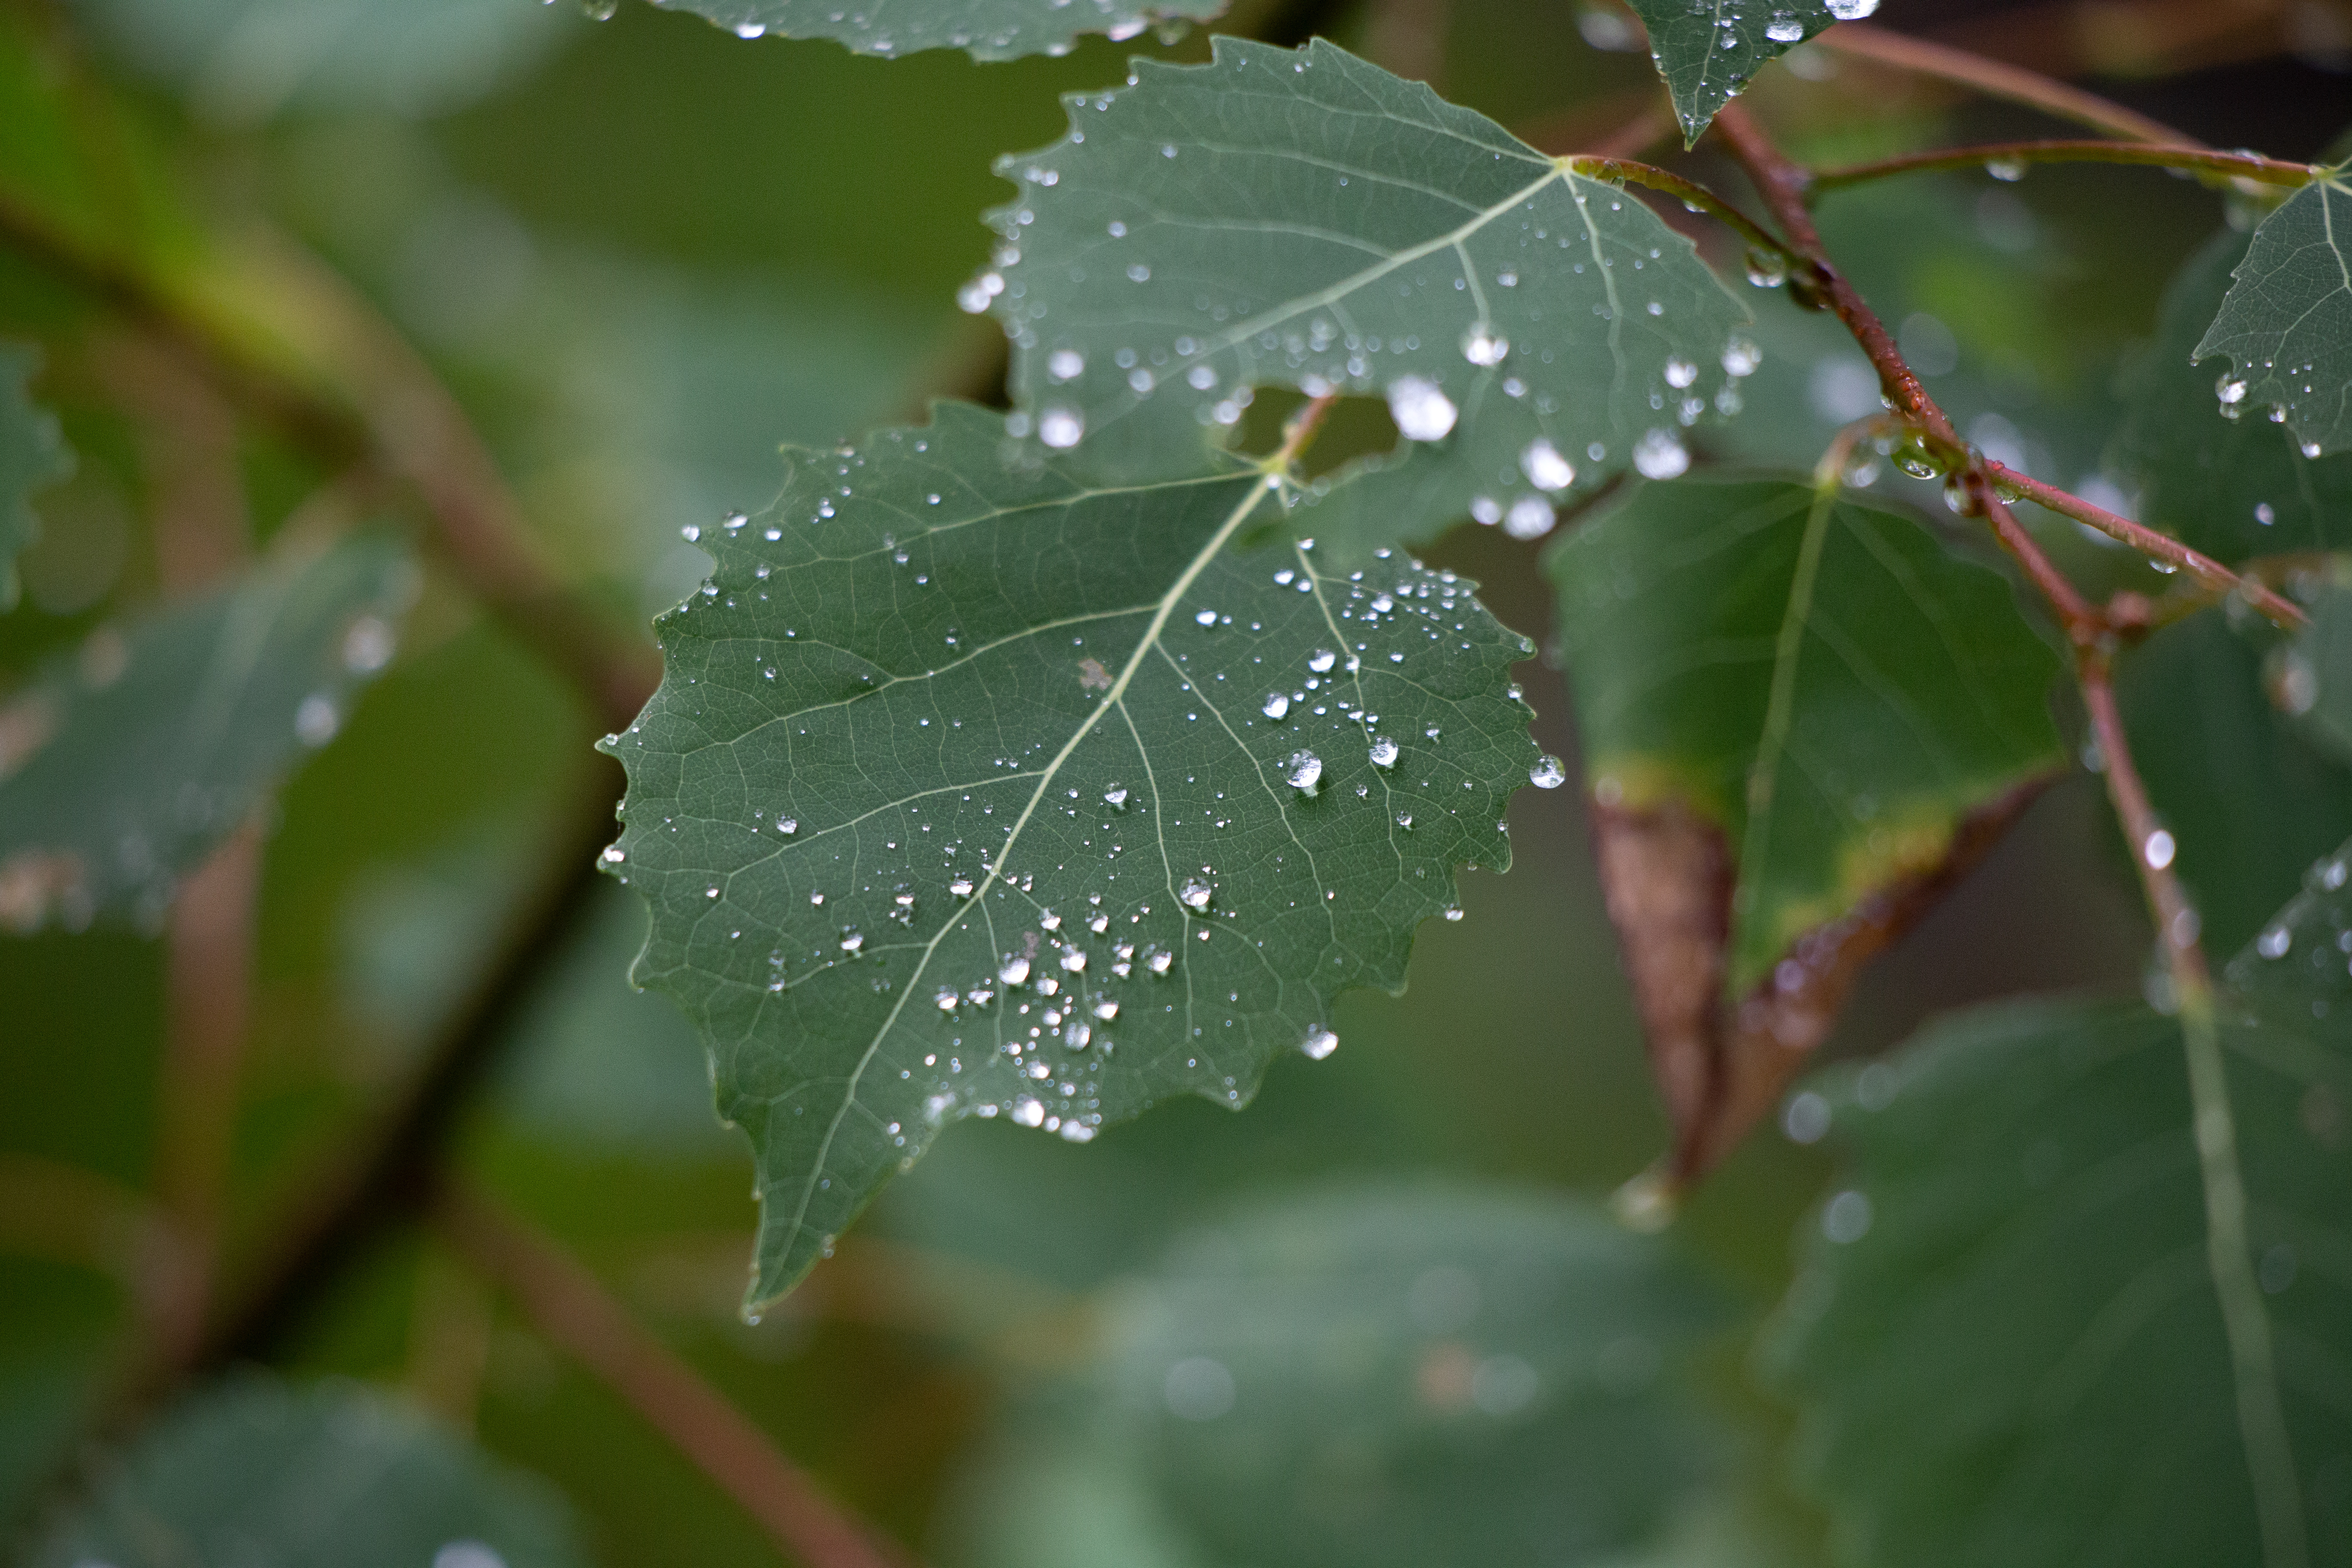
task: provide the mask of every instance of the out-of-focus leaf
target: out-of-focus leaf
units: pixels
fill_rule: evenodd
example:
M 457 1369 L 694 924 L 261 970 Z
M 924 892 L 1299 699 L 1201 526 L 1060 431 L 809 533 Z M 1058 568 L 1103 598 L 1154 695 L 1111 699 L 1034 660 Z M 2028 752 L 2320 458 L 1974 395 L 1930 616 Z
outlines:
M 2023 620 L 2000 575 L 1951 555 L 1914 520 L 1794 481 L 1703 479 L 1650 487 L 1554 546 L 1548 563 L 1560 593 L 1557 648 L 1572 683 L 1595 816 L 1603 885 L 1627 954 L 1659 1079 L 1683 1139 L 1676 1161 L 1685 1174 L 1705 1168 L 1769 1107 L 1831 1025 L 1861 963 L 1914 921 L 1930 899 L 1981 854 L 2034 785 L 2065 762 L 2046 701 L 2058 660 Z
M 38 524 L 28 500 L 35 491 L 68 475 L 73 466 L 72 454 L 65 445 L 55 417 L 31 402 L 26 387 L 38 363 L 37 352 L 22 345 L 0 342 L 0 611 L 13 607 L 19 593 L 16 556 L 37 536 Z
M 1688 144 L 1695 144 L 1714 116 L 1765 64 L 1837 21 L 1867 16 L 1876 9 L 1876 0 L 1628 0 L 1646 27 L 1654 61 L 1668 88 Z
M 1227 0 L 652 0 L 657 6 L 700 15 L 750 39 L 766 36 L 831 38 L 861 54 L 893 57 L 940 47 L 961 48 L 980 60 L 1001 60 L 1038 54 L 1066 54 L 1085 36 L 1097 33 L 1118 41 L 1135 37 L 1149 28 L 1211 19 L 1224 11 Z
M 1221 37 L 1212 66 L 1136 65 L 1135 87 L 1069 101 L 1071 132 L 1053 146 L 999 163 L 1023 194 L 992 216 L 1004 243 L 962 302 L 1001 314 L 1015 342 L 1013 431 L 1116 472 L 1139 454 L 1177 464 L 1239 418 L 1255 385 L 1386 395 L 1408 451 L 1349 473 L 1310 514 L 1316 531 L 1377 526 L 1393 540 L 1416 541 L 1473 511 L 1529 538 L 1550 528 L 1559 500 L 1634 467 L 1662 477 L 1688 464 L 1684 432 L 1753 363 L 1738 331 L 1748 319 L 1683 239 L 1633 196 L 1530 149 L 1489 121 L 1320 41 L 1296 52 Z
M 1803 1405 L 1801 1451 L 1858 1565 L 2166 1568 L 2285 1561 L 2337 1562 L 2352 1552 L 2352 1412 L 2341 1392 L 2352 1344 L 2352 1287 L 2343 1265 L 2352 1169 L 2352 983 L 2343 963 L 2352 917 L 2342 852 L 2313 868 L 2310 887 L 2228 972 L 2250 1003 L 2222 1031 L 2250 1250 L 2271 1339 L 2293 1469 L 2264 1479 L 2297 1500 L 2294 1551 L 2265 1550 L 2256 1503 L 2237 1384 L 2208 1253 L 2207 1216 L 2179 1024 L 2136 1005 L 2031 1003 L 1947 1020 L 1891 1061 L 1842 1075 L 1825 1091 L 1853 1158 L 1850 1183 L 1826 1202 L 1773 1357 Z
M 1726 1456 L 1727 1440 L 1682 1385 L 1686 1350 L 1721 1321 L 1722 1307 L 1654 1238 L 1639 1237 L 1583 1204 L 1506 1192 L 1377 1187 L 1287 1201 L 1184 1238 L 1162 1268 L 1110 1292 L 1101 1361 L 1044 1428 L 1075 1437 L 1078 1452 L 1041 1453 L 1066 1497 L 1083 1478 L 1100 1534 L 1147 1547 L 1149 1563 L 1440 1568 L 1503 1563 L 1600 1563 L 1659 1537 L 1670 1515 Z M 975 1520 L 989 1563 L 1048 1562 L 1063 1517 L 1018 1492 L 982 1498 Z
M 395 5 L 367 0 L 79 0 L 76 8 L 140 70 L 186 91 L 198 110 L 215 120 L 241 124 L 261 121 L 289 108 L 381 110 L 416 116 L 446 110 L 481 97 L 541 58 L 566 37 L 578 7 L 488 0 L 403 0 Z
M 2118 672 L 2118 692 L 2136 763 L 2156 806 L 2178 842 L 2175 869 L 2200 910 L 2206 942 L 2225 952 L 2249 940 L 2295 887 L 2305 867 L 2341 838 L 2352 818 L 2352 773 L 2330 761 L 2263 695 L 2262 654 L 2231 631 L 2221 611 L 2214 609 L 2167 628 L 2125 657 Z
M 583 1563 L 569 1510 L 545 1484 L 504 1468 L 398 1402 L 355 1384 L 326 1383 L 299 1387 L 249 1373 L 194 1395 L 163 1416 L 111 1461 L 93 1494 L 52 1529 L 29 1561 L 42 1568 L 105 1563 L 120 1568 L 181 1568 L 192 1564 L 278 1568 L 566 1568 Z
M 637 977 L 681 1004 L 713 1049 L 721 1112 L 752 1135 L 763 1205 L 753 1303 L 787 1289 L 888 1176 L 952 1119 L 999 1114 L 1077 1140 L 1180 1092 L 1242 1105 L 1277 1053 L 1328 1051 L 1330 999 L 1352 985 L 1399 986 L 1413 926 L 1454 903 L 1453 867 L 1508 863 L 1499 816 L 1536 757 L 1506 670 L 1527 645 L 1492 622 L 1460 579 L 1342 539 L 1244 547 L 1278 520 L 1277 477 L 1229 461 L 1192 477 L 1101 486 L 1005 452 L 1000 416 L 945 404 L 929 427 L 886 433 L 849 454 L 789 453 L 784 494 L 767 514 L 703 536 L 719 565 L 704 592 L 662 620 L 666 683 L 636 724 L 608 745 L 630 771 L 625 834 L 607 861 L 653 905 L 653 932 Z
M 2250 391 L 2232 402 L 2219 401 L 2214 376 L 2191 363 L 2200 334 L 2221 309 L 2231 276 L 2248 257 L 2249 238 L 2225 230 L 2186 264 L 2167 292 L 2155 342 L 2127 376 L 2128 416 L 2116 440 L 2115 461 L 2141 486 L 2140 517 L 2228 564 L 2260 555 L 2352 547 L 2352 456 L 2305 457 L 2295 433 L 2264 416 L 2262 401 Z M 2239 378 L 2225 372 L 2220 384 L 2226 388 Z
M 2266 677 L 2275 703 L 2298 721 L 2301 733 L 2338 763 L 2352 768 L 2352 561 L 2339 555 L 2331 560 L 2325 574 L 2314 576 L 2302 595 L 2311 623 L 2273 654 Z
M 2282 410 L 2307 458 L 2352 448 L 2352 186 L 2338 173 L 2302 187 L 2257 227 L 2217 316 L 2193 352 L 2196 361 L 2226 354 L 2236 368 L 2217 388 L 2223 403 Z
M 53 917 L 76 929 L 100 916 L 160 919 L 179 877 L 250 816 L 265 791 L 295 757 L 332 739 L 352 693 L 391 658 L 394 624 L 414 594 L 414 571 L 401 547 L 386 539 L 367 539 L 287 554 L 223 591 L 90 636 L 74 658 L 56 663 L 0 707 L 0 928 L 31 931 Z

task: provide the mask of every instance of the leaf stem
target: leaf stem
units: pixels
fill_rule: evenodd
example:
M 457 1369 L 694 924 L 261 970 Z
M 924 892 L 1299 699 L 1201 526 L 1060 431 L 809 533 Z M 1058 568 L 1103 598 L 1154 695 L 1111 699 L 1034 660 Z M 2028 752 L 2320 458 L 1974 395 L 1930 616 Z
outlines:
M 458 1253 L 507 1292 L 545 1339 L 568 1352 L 607 1384 L 761 1524 L 788 1556 L 816 1568 L 900 1568 L 907 1562 L 845 1513 L 752 1422 L 669 1348 L 644 1329 L 581 1263 L 547 1237 L 478 1195 L 453 1185 L 443 1192 L 436 1207 L 438 1226 Z
M 1992 97 L 2036 109 L 2049 115 L 2129 140 L 2194 146 L 2195 140 L 2147 116 L 2048 76 L 1963 49 L 1860 23 L 1840 23 L 1811 40 L 1816 47 L 1958 84 Z
M 2114 141 L 2077 140 L 2032 140 L 1983 144 L 1915 153 L 1817 172 L 1811 176 L 1811 189 L 1819 192 L 1896 175 L 1939 171 L 2063 163 L 2101 163 L 2195 171 L 2288 187 L 2301 186 L 2318 177 L 2320 171 L 2311 165 L 2248 153 L 2219 152 L 2194 146 L 2172 146 Z
M 1752 247 L 1797 263 L 1806 258 L 1738 209 L 1702 185 L 1672 172 L 1643 163 L 1613 156 L 1578 153 L 1557 161 L 1573 173 L 1586 177 L 1615 184 L 1635 184 L 1676 196 L 1694 211 L 1704 211 L 1729 226 Z
M 2198 1154 L 2206 1215 L 2207 1258 L 2230 1354 L 2239 1427 L 2254 1498 L 2265 1568 L 2307 1568 L 2309 1545 L 2301 1492 L 2279 1389 L 2272 1328 L 2253 1264 L 2246 1220 L 2247 1202 L 2210 971 L 2199 940 L 2199 920 L 2173 870 L 2177 846 L 2158 822 L 2134 763 L 2112 683 L 2109 649 L 2105 644 L 2078 649 L 2077 676 L 2101 753 L 2107 787 L 2153 918 L 2178 1007 L 2189 1080 L 2193 1139 Z
M 1982 465 L 1995 484 L 2128 545 L 2149 558 L 2181 570 L 2218 594 L 2237 593 L 2280 627 L 2292 630 L 2306 626 L 2308 617 L 2303 609 L 2259 582 L 2234 572 L 2169 536 L 2107 510 L 2070 493 L 1986 458 Z

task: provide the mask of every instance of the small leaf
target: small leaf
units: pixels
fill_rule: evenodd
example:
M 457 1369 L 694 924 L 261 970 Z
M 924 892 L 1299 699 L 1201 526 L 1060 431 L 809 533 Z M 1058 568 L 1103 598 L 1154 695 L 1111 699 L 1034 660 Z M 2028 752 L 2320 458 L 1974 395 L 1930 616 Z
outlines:
M 571 1510 L 546 1484 L 501 1466 L 406 1405 L 354 1383 L 329 1382 L 299 1386 L 247 1373 L 184 1400 L 108 1463 L 94 1494 L 52 1528 L 28 1562 L 38 1568 L 108 1563 L 116 1568 L 179 1568 L 187 1564 L 265 1564 L 274 1568 L 566 1568 L 584 1563 Z
M 2282 408 L 2306 457 L 2352 449 L 2352 188 L 2338 171 L 2301 188 L 2258 226 L 2218 315 L 2194 351 L 2195 360 L 2227 354 L 2236 373 L 2223 383 L 2223 399 L 2255 409 Z
M 1065 1392 L 1055 1427 L 1086 1432 L 1092 1496 L 1115 1500 L 1129 1533 L 1165 1542 L 1163 1561 L 1323 1568 L 1397 1568 L 1538 1561 L 1567 1566 L 1626 1562 L 1620 1553 L 1647 1542 L 1727 1456 L 1728 1435 L 1696 1405 L 1687 1383 L 1691 1350 L 1727 1314 L 1659 1238 L 1634 1235 L 1588 1205 L 1506 1192 L 1374 1187 L 1270 1204 L 1187 1237 L 1161 1267 L 1108 1294 L 1101 1363 Z M 982 1516 L 1000 1561 L 1037 1562 L 1068 1515 L 993 1506 Z
M 947 404 L 929 428 L 887 432 L 848 454 L 788 453 L 786 488 L 773 510 L 701 536 L 719 564 L 700 595 L 660 621 L 667 679 L 637 724 L 607 744 L 630 771 L 626 832 L 607 864 L 652 904 L 654 929 L 637 978 L 677 1000 L 712 1048 L 722 1113 L 752 1136 L 762 1205 L 753 1305 L 788 1289 L 879 1187 L 953 1119 L 1001 1115 L 1079 1141 L 1163 1098 L 1190 1092 L 1238 1107 L 1276 1055 L 1328 1053 L 1330 999 L 1352 985 L 1401 986 L 1413 925 L 1454 904 L 1453 867 L 1507 864 L 1502 807 L 1537 759 L 1506 671 L 1527 646 L 1491 621 L 1461 579 L 1342 539 L 1245 546 L 1280 523 L 1275 476 L 1229 461 L 1190 477 L 1099 484 L 1006 448 L 999 415 Z
M 1319 40 L 1296 52 L 1220 37 L 1213 65 L 1183 68 L 1138 61 L 1131 89 L 1070 100 L 1071 133 L 1057 144 L 999 163 L 1023 194 L 992 216 L 1004 244 L 962 302 L 1002 315 L 1015 342 L 1013 428 L 1055 447 L 1075 445 L 1106 472 L 1135 461 L 1181 465 L 1241 417 L 1256 386 L 1385 396 L 1408 449 L 1343 481 L 1314 514 L 1313 531 L 1376 523 L 1392 541 L 1423 538 L 1470 510 L 1530 536 L 1549 528 L 1557 508 L 1635 466 L 1658 475 L 1687 466 L 1684 430 L 1709 414 L 1749 361 L 1727 350 L 1749 317 L 1678 236 L 1635 197 L 1532 150 L 1491 121 Z
M 2125 657 L 2118 670 L 2118 694 L 2134 757 L 2152 800 L 2178 843 L 2174 869 L 2198 909 L 2208 946 L 2224 952 L 2249 940 L 2294 888 L 2305 867 L 2339 839 L 2352 817 L 2352 776 L 2264 697 L 2262 655 L 2231 631 L 2222 611 L 2213 609 L 2163 629 Z
M 1876 11 L 1875 0 L 1628 0 L 1647 28 L 1655 64 L 1665 81 L 1689 145 L 1695 144 L 1714 116 L 1765 64 L 1841 19 L 1859 19 Z
M 1092 33 L 1124 41 L 1152 28 L 1211 19 L 1224 11 L 1227 0 L 865 0 L 854 5 L 839 0 L 652 0 L 658 6 L 699 15 L 744 37 L 825 37 L 842 43 L 859 55 L 895 57 L 939 47 L 960 47 L 980 60 L 1002 60 L 1039 54 L 1066 55 L 1079 38 Z
M 59 661 L 0 707 L 0 928 L 29 932 L 54 916 L 76 930 L 101 915 L 151 923 L 162 918 L 179 877 L 245 821 L 289 760 L 332 739 L 352 692 L 391 658 L 394 623 L 414 594 L 414 573 L 401 549 L 374 538 L 287 557 L 257 570 L 233 587 L 89 636 L 74 659 Z
M 2138 483 L 2140 518 L 2230 565 L 2258 556 L 2352 547 L 2352 454 L 2306 458 L 2295 433 L 2269 418 L 2251 387 L 2222 402 L 2240 378 L 2233 370 L 2217 376 L 2191 363 L 2201 333 L 2221 309 L 2231 273 L 2248 255 L 2248 237 L 2224 230 L 2187 263 L 2167 289 L 2154 344 L 2125 382 L 2131 402 L 2113 452 L 2116 467 Z
M 2264 676 L 2275 703 L 2297 721 L 2300 733 L 2340 765 L 2352 768 L 2352 558 L 2332 557 L 2324 574 L 2316 574 L 2303 595 L 2310 615 L 2310 625 L 2273 654 Z
M 1991 1008 L 1939 1023 L 1898 1056 L 1822 1086 L 1852 1168 L 1822 1213 L 1770 1357 L 1801 1404 L 1801 1451 L 1857 1563 L 2030 1568 L 2180 1568 L 2291 1560 L 2264 1551 L 2223 1317 L 2208 1262 L 2207 1214 L 2179 1024 L 2137 1005 L 2080 1003 Z M 2222 1034 L 2251 1257 L 2273 1351 L 2293 1470 L 2264 1479 L 2297 1505 L 2295 1562 L 2341 1563 L 2352 1550 L 2352 1494 L 2337 1483 L 2352 1428 L 2340 1379 L 2352 1350 L 2352 1287 L 2340 1265 L 2352 1182 L 2352 988 L 2340 947 L 2352 922 L 2341 851 L 2313 868 L 2311 885 L 2228 970 L 2249 1005 Z
M 1625 945 L 1658 1076 L 1681 1134 L 1677 1174 L 1703 1171 L 1761 1113 L 1831 1026 L 1862 961 L 1908 926 L 1947 883 L 1972 864 L 2064 758 L 2046 702 L 2059 662 L 2021 617 L 2007 583 L 1988 569 L 1955 559 L 1915 521 L 1850 497 L 1829 500 L 1793 481 L 1705 479 L 1650 487 L 1555 546 L 1548 564 L 1559 590 L 1558 648 L 1574 689 L 1610 909 Z
M 0 611 L 13 607 L 20 593 L 16 557 L 38 535 L 38 521 L 30 505 L 30 497 L 39 489 L 69 475 L 74 457 L 64 442 L 54 416 L 30 401 L 26 386 L 39 364 L 37 350 L 0 341 Z

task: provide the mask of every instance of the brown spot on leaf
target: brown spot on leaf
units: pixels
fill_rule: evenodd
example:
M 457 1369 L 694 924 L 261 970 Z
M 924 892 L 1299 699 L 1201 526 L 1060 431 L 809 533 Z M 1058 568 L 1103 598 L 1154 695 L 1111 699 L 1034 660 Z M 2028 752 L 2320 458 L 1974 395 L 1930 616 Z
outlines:
M 1092 690 L 1108 690 L 1113 684 L 1111 674 L 1098 659 L 1087 657 L 1079 662 L 1081 688 Z
M 1801 935 L 1767 976 L 1729 1007 L 1722 996 L 1734 887 L 1734 866 L 1722 831 L 1676 803 L 1640 811 L 1591 804 L 1601 879 L 1643 1023 L 1653 1069 L 1675 1127 L 1675 1145 L 1664 1172 L 1669 1188 L 1685 1188 L 1714 1167 L 1765 1117 L 1831 1031 L 1865 962 L 1905 934 L 1992 848 L 2050 780 L 2032 780 L 1961 819 L 1941 860 L 1884 886 L 1843 916 Z

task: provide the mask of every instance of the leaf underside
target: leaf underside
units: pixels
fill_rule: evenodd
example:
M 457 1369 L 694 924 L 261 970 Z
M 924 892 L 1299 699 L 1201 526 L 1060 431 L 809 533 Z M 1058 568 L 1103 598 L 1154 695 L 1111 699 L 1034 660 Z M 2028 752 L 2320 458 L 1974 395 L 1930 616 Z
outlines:
M 1414 924 L 1454 905 L 1453 868 L 1508 862 L 1501 814 L 1536 756 L 1507 668 L 1527 645 L 1492 622 L 1464 584 L 1376 547 L 1288 539 L 1271 476 L 1229 460 L 1190 477 L 1107 483 L 1006 448 L 1000 415 L 946 404 L 928 428 L 884 433 L 850 455 L 792 453 L 776 508 L 705 540 L 719 565 L 702 595 L 661 620 L 666 682 L 630 732 L 606 743 L 630 773 L 625 832 L 607 864 L 648 899 L 654 926 L 636 976 L 680 1003 L 712 1049 L 720 1111 L 753 1139 L 762 1210 L 751 1304 L 788 1289 L 885 1181 L 956 1118 L 1001 1115 L 1076 1140 L 1177 1093 L 1243 1104 L 1276 1055 L 1328 1050 L 1330 999 L 1351 985 L 1400 986 Z
M 1838 20 L 1822 0 L 1628 0 L 1647 31 L 1654 61 L 1666 84 L 1688 144 L 1695 144 L 1714 116 L 1767 63 Z M 1850 6 L 1850 14 L 1864 15 L 1870 7 Z
M 2294 431 L 2272 419 L 2252 391 L 2225 405 L 2216 394 L 2238 376 L 2191 364 L 2200 340 L 2230 289 L 2231 274 L 2247 258 L 2250 242 L 2245 235 L 2223 231 L 2187 263 L 2167 289 L 2154 343 L 2132 375 L 2126 420 L 2116 441 L 2112 461 L 2139 488 L 2139 517 L 2229 565 L 2259 556 L 2352 547 L 2352 453 L 2307 458 Z
M 2308 457 L 2352 449 L 2352 187 L 2339 174 L 2317 180 L 2299 190 L 2258 226 L 2217 316 L 2193 353 L 2198 361 L 2226 354 L 2235 365 L 2236 403 L 2253 409 L 2281 408 Z
M 162 918 L 179 878 L 250 816 L 267 788 L 299 753 L 331 739 L 352 692 L 389 658 L 394 625 L 415 592 L 414 569 L 396 542 L 373 537 L 270 563 L 230 587 L 123 626 L 93 632 L 74 658 L 58 662 L 0 706 L 0 930 L 33 931 L 53 918 L 77 929 L 95 918 L 127 918 L 147 926 Z
M 53 416 L 30 402 L 26 384 L 39 363 L 37 351 L 23 345 L 0 342 L 0 611 L 14 606 L 19 594 L 16 557 L 37 535 L 37 520 L 29 503 L 32 494 L 69 474 L 74 462 Z
M 1014 430 L 1058 445 L 1079 437 L 1082 459 L 1110 471 L 1195 466 L 1262 385 L 1388 395 L 1408 445 L 1398 457 L 1349 469 L 1307 515 L 1316 532 L 1376 527 L 1393 542 L 1428 538 L 1474 508 L 1489 521 L 1517 507 L 1514 529 L 1540 532 L 1560 505 L 1643 460 L 1648 472 L 1680 471 L 1685 426 L 1737 407 L 1738 376 L 1753 366 L 1752 351 L 1737 334 L 1750 319 L 1680 237 L 1624 190 L 1574 174 L 1484 118 L 1320 41 L 1296 51 L 1220 37 L 1211 66 L 1137 63 L 1132 88 L 1068 100 L 1071 132 L 1058 143 L 999 163 L 1022 194 L 991 216 L 1004 242 L 964 302 L 990 300 L 1013 339 Z
M 2000 1006 L 1944 1022 L 1889 1062 L 1843 1076 L 1827 1089 L 1852 1160 L 1853 1194 L 1833 1199 L 1810 1256 L 1786 1310 L 1773 1360 L 1801 1400 L 1807 1467 L 1859 1563 L 2165 1568 L 2264 1562 L 2230 1352 L 2207 1262 L 2205 1212 L 2179 1025 L 2137 1005 L 2082 1004 Z M 2342 852 L 2313 868 L 2310 887 L 2229 970 L 2245 1010 L 2223 1033 L 2252 1258 L 2270 1325 L 2294 1475 L 2310 1563 L 2342 1562 L 2352 1552 L 2352 1490 L 2343 1484 L 2352 1419 L 2342 1388 L 2352 1345 L 2352 1276 L 2345 1271 L 2345 1194 L 2352 1186 L 2352 984 L 2344 964 L 2352 928 Z
M 1905 929 L 1993 843 L 2063 757 L 2046 702 L 2058 661 L 2024 622 L 2000 575 L 1953 557 L 1915 521 L 1850 497 L 1824 502 L 1809 485 L 1775 479 L 1706 479 L 1648 487 L 1555 546 L 1548 563 L 1559 592 L 1558 647 L 1576 698 L 1604 892 L 1624 948 L 1659 1083 L 1678 1131 L 1675 1173 L 1687 1179 L 1714 1163 L 1778 1099 L 1780 1089 L 1828 1032 L 1863 962 Z
M 552 1489 L 499 1465 L 408 1406 L 355 1384 L 329 1382 L 299 1388 L 247 1373 L 193 1396 L 164 1415 L 110 1464 L 93 1495 L 56 1525 L 27 1562 L 42 1568 L 108 1563 L 121 1568 L 172 1568 L 180 1564 L 268 1563 L 272 1568 L 407 1568 L 453 1558 L 452 1543 L 478 1542 L 477 1556 L 517 1568 L 567 1568 L 584 1562 L 571 1511 Z
M 1101 34 L 1118 41 L 1131 38 L 1158 24 L 1205 21 L 1222 14 L 1228 0 L 1159 0 L 1139 5 L 1131 0 L 653 0 L 663 8 L 698 14 L 744 37 L 829 37 L 865 56 L 895 57 L 943 47 L 962 49 L 980 60 L 1003 60 L 1030 55 L 1066 53 L 1084 35 Z
M 1721 1457 L 1718 1436 L 1681 1383 L 1693 1342 L 1719 1324 L 1723 1307 L 1662 1246 L 1586 1205 L 1473 1189 L 1377 1189 L 1307 1197 L 1239 1216 L 1216 1229 L 1214 1241 L 1124 1289 L 1108 1319 L 1094 1426 L 1104 1448 L 1133 1468 L 1205 1561 L 1335 1568 L 1403 1568 L 1516 1561 L 1538 1539 L 1549 1563 L 1618 1562 Z M 1230 1408 L 1201 1420 L 1230 1389 Z

